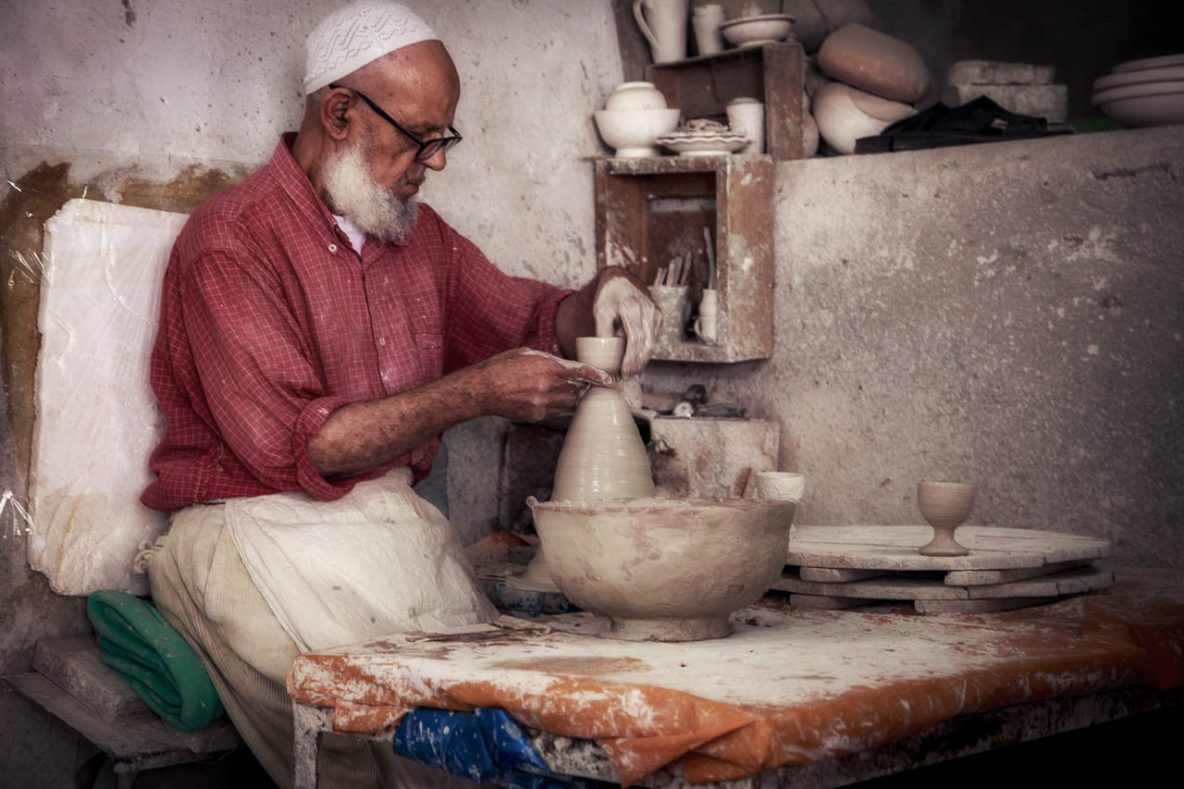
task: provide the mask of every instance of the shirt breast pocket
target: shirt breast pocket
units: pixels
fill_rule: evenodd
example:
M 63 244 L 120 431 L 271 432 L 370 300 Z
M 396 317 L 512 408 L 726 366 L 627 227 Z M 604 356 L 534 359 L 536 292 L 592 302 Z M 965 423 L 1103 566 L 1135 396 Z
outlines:
M 436 333 L 418 333 L 413 335 L 419 365 L 421 380 L 425 383 L 436 380 L 442 376 L 444 363 L 444 335 Z

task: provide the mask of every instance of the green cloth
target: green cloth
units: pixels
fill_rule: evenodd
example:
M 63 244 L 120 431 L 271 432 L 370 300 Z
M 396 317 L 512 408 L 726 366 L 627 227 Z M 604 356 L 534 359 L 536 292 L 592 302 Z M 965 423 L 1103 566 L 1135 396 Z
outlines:
M 190 646 L 151 604 L 125 592 L 105 590 L 92 593 L 87 599 L 87 613 L 98 634 L 102 662 L 122 675 L 152 711 L 179 730 L 190 732 L 202 729 L 225 714 L 206 669 Z

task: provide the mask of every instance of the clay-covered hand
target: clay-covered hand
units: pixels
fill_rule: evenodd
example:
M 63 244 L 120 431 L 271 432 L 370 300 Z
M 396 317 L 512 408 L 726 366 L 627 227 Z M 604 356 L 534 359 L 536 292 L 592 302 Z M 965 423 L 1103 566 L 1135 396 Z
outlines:
M 598 336 L 613 336 L 619 326 L 626 338 L 626 348 L 621 370 L 621 378 L 627 378 L 637 374 L 648 361 L 653 352 L 662 317 L 660 309 L 653 303 L 640 280 L 623 268 L 611 267 L 603 270 L 599 279 L 593 303 L 593 315 Z
M 536 421 L 573 409 L 585 386 L 591 384 L 605 386 L 613 385 L 613 377 L 596 368 L 527 348 L 518 348 L 495 356 L 469 369 L 478 379 L 475 383 L 487 403 L 486 413 L 512 419 Z

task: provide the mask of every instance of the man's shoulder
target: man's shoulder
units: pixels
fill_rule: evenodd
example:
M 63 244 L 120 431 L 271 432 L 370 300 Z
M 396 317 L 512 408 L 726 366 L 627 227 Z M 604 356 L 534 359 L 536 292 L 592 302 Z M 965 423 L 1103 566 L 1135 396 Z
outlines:
M 228 188 L 203 202 L 192 212 L 176 242 L 185 256 L 192 256 L 205 252 L 229 252 L 240 250 L 252 235 L 265 232 L 283 206 L 282 190 L 268 172 L 268 167 L 264 166 L 239 183 Z

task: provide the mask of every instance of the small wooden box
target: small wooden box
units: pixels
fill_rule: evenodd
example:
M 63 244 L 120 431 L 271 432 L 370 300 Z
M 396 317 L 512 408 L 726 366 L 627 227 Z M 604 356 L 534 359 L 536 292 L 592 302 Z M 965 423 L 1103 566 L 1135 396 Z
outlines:
M 690 339 L 672 344 L 660 344 L 653 358 L 664 361 L 731 362 L 768 358 L 773 351 L 773 160 L 767 155 L 700 157 L 675 156 L 641 159 L 603 159 L 595 161 L 597 265 L 619 265 L 630 269 L 648 284 L 653 283 L 658 270 L 677 256 L 705 259 L 704 228 L 709 228 L 714 242 L 717 269 L 718 313 L 717 341 L 712 345 Z M 703 267 L 693 268 L 689 282 L 691 304 L 697 304 L 704 286 Z

